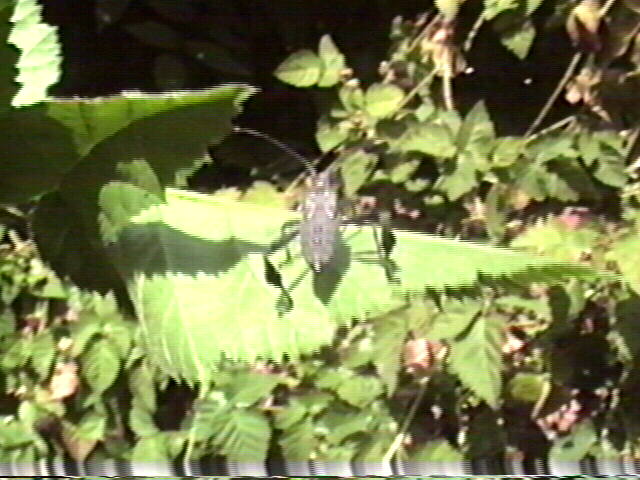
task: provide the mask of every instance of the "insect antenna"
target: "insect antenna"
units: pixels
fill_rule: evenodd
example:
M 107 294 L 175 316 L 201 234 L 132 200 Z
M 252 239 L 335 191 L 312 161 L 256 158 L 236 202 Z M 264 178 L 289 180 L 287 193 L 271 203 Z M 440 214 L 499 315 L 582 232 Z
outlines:
M 233 132 L 236 133 L 247 134 L 264 140 L 299 161 L 311 176 L 315 176 L 317 172 L 313 164 L 305 157 L 284 143 L 276 139 L 265 133 L 249 128 L 233 126 Z

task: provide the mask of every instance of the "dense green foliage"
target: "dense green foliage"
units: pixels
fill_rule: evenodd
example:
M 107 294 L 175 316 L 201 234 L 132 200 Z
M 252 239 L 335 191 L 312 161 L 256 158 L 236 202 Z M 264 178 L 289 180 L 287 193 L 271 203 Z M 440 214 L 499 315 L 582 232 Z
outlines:
M 640 413 L 637 408 L 640 284 L 637 159 L 638 122 L 625 103 L 634 90 L 640 17 L 635 2 L 559 2 L 546 27 L 564 24 L 577 51 L 560 85 L 531 127 L 520 135 L 501 136 L 482 97 L 463 113 L 456 108 L 458 79 L 473 73 L 465 60 L 482 25 L 496 32 L 497 45 L 513 53 L 514 63 L 527 57 L 535 37 L 539 1 L 484 1 L 473 28 L 458 32 L 456 20 L 464 15 L 465 2 L 436 0 L 437 13 L 392 22 L 388 57 L 380 64 L 378 80 L 364 85 L 330 35 L 322 35 L 317 48 L 294 51 L 275 68 L 274 77 L 290 86 L 313 91 L 319 114 L 315 141 L 322 152 L 334 152 L 347 197 L 361 214 L 371 202 L 394 221 L 393 241 L 382 259 L 372 227 L 346 225 L 330 269 L 316 274 L 309 269 L 287 231 L 300 220 L 290 207 L 301 192 L 289 166 L 258 164 L 253 183 L 195 193 L 185 189 L 195 174 L 213 162 L 209 148 L 227 163 L 243 165 L 242 150 L 227 142 L 232 122 L 257 89 L 243 83 L 158 94 L 124 93 L 108 97 L 61 99 L 46 95 L 60 75 L 60 47 L 55 29 L 42 21 L 36 0 L 0 1 L 3 42 L 0 54 L 0 123 L 15 134 L 1 139 L 0 190 L 2 213 L 0 344 L 0 459 L 28 460 L 64 448 L 76 459 L 114 457 L 138 460 L 171 459 L 183 451 L 194 458 L 214 451 L 237 460 L 264 459 L 275 444 L 287 459 L 378 460 L 393 456 L 440 461 L 522 451 L 570 460 L 590 455 L 637 454 Z M 201 48 L 153 22 L 129 27 L 131 34 L 159 49 Z M 542 131 L 538 129 L 564 88 L 576 111 Z M 238 64 L 220 50 L 208 49 L 208 63 L 237 71 Z M 158 83 L 169 89 L 171 81 L 157 67 Z M 175 55 L 155 65 L 176 65 Z

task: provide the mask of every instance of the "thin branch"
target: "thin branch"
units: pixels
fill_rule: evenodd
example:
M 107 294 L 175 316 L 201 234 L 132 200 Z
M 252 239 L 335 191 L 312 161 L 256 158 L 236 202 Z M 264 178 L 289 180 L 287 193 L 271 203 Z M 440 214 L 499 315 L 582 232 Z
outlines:
M 428 379 L 424 379 L 419 391 L 413 403 L 409 412 L 404 421 L 400 431 L 392 443 L 389 449 L 383 457 L 382 462 L 386 464 L 389 463 L 401 445 L 405 437 L 406 432 L 416 413 L 417 409 L 425 394 L 428 383 Z
M 528 143 L 554 130 L 562 127 L 575 121 L 575 115 L 571 115 L 562 119 L 532 135 L 526 138 L 526 142 Z
M 465 41 L 463 44 L 463 51 L 468 52 L 472 45 L 474 40 L 485 21 L 484 10 L 483 10 L 478 17 L 476 21 L 469 32 Z
M 443 96 L 444 102 L 446 110 L 450 111 L 454 110 L 454 106 L 452 90 L 451 79 L 452 78 L 448 71 L 442 76 Z
M 560 81 L 538 115 L 525 133 L 525 137 L 530 136 L 540 125 L 544 120 L 558 97 L 565 87 L 568 82 L 574 74 L 577 67 L 583 56 L 582 52 L 577 52 L 573 57 Z

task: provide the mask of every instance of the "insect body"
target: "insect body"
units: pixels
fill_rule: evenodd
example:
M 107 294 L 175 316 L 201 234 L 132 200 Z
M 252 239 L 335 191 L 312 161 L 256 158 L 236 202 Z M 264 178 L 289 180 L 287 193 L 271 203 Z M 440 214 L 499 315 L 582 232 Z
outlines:
M 261 132 L 246 128 L 235 127 L 233 131 L 251 135 L 262 138 L 294 157 L 309 171 L 308 189 L 301 203 L 302 219 L 299 229 L 302 255 L 311 268 L 317 273 L 329 264 L 334 255 L 339 233 L 340 221 L 338 202 L 339 181 L 336 170 L 331 166 L 319 174 L 311 162 L 281 142 Z
M 319 272 L 330 262 L 334 255 L 339 233 L 340 221 L 338 202 L 338 195 L 339 183 L 335 170 L 329 166 L 325 171 L 312 175 L 309 182 L 309 188 L 302 202 L 301 206 L 303 219 L 300 225 L 300 236 L 302 255 L 315 272 Z

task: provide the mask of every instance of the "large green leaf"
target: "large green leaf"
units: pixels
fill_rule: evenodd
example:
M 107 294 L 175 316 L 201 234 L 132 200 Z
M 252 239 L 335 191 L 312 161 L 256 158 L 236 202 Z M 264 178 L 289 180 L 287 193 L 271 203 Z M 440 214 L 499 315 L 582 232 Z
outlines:
M 35 0 L 17 0 L 11 21 L 14 25 L 7 41 L 14 45 L 20 50 L 21 54 L 16 66 L 18 70 L 16 81 L 22 86 L 12 101 L 12 106 L 21 106 L 32 105 L 47 99 L 47 89 L 58 81 L 61 73 L 61 49 L 57 35 L 57 28 L 42 22 L 41 14 L 42 8 Z
M 474 285 L 482 278 L 507 276 L 536 281 L 559 280 L 567 276 L 590 277 L 595 273 L 582 265 L 564 264 L 530 255 L 405 231 L 396 232 L 397 244 L 391 254 L 397 280 L 390 279 L 377 254 L 375 238 L 371 227 L 345 226 L 333 263 L 320 273 L 312 273 L 300 255 L 300 244 L 282 231 L 297 221 L 298 213 L 223 198 L 167 189 L 165 203 L 142 188 L 122 182 L 115 182 L 103 188 L 101 195 L 101 217 L 102 235 L 125 282 L 138 314 L 152 358 L 168 373 L 194 381 L 207 379 L 223 356 L 238 360 L 251 361 L 257 358 L 280 360 L 286 355 L 294 359 L 317 350 L 331 341 L 338 325 L 386 313 L 405 304 L 406 294 L 423 294 L 427 288 L 440 290 Z M 271 246 L 280 246 L 269 254 Z
M 205 126 L 213 136 L 220 129 L 220 125 L 229 121 L 223 116 L 229 109 L 228 100 L 233 101 L 237 109 L 253 91 L 250 87 L 239 85 L 228 85 L 200 91 L 185 91 L 167 92 L 160 94 L 146 94 L 139 92 L 123 92 L 114 96 L 89 99 L 54 99 L 48 102 L 48 115 L 57 120 L 72 131 L 74 140 L 79 153 L 84 156 L 96 145 L 139 120 L 163 113 L 210 103 L 212 109 L 218 109 L 219 118 L 210 120 Z M 184 129 L 176 122 L 180 121 L 177 117 L 172 136 L 184 135 Z
M 0 118 L 0 130 L 12 133 L 3 135 L 0 141 L 0 149 L 2 153 L 0 160 L 0 203 L 20 203 L 29 201 L 56 188 L 66 174 L 79 160 L 70 134 L 59 122 L 47 117 L 43 107 L 36 106 L 18 110 L 12 110 Z
M 68 275 L 77 283 L 85 287 L 105 290 L 110 286 L 114 288 L 112 279 L 100 274 L 87 274 L 89 270 L 109 272 L 111 267 L 104 259 L 97 226 L 98 196 L 100 188 L 111 180 L 124 179 L 152 191 L 161 186 L 184 184 L 186 177 L 208 160 L 207 147 L 219 143 L 231 130 L 231 119 L 239 112 L 240 106 L 254 90 L 250 87 L 238 84 L 222 86 L 196 92 L 177 92 L 160 95 L 125 95 L 102 101 L 81 100 L 52 105 L 50 113 L 74 131 L 79 150 L 88 154 L 64 176 L 55 200 L 39 206 L 36 216 L 36 240 L 45 259 L 52 263 L 61 276 Z M 52 210 L 56 213 L 55 218 L 50 215 Z

